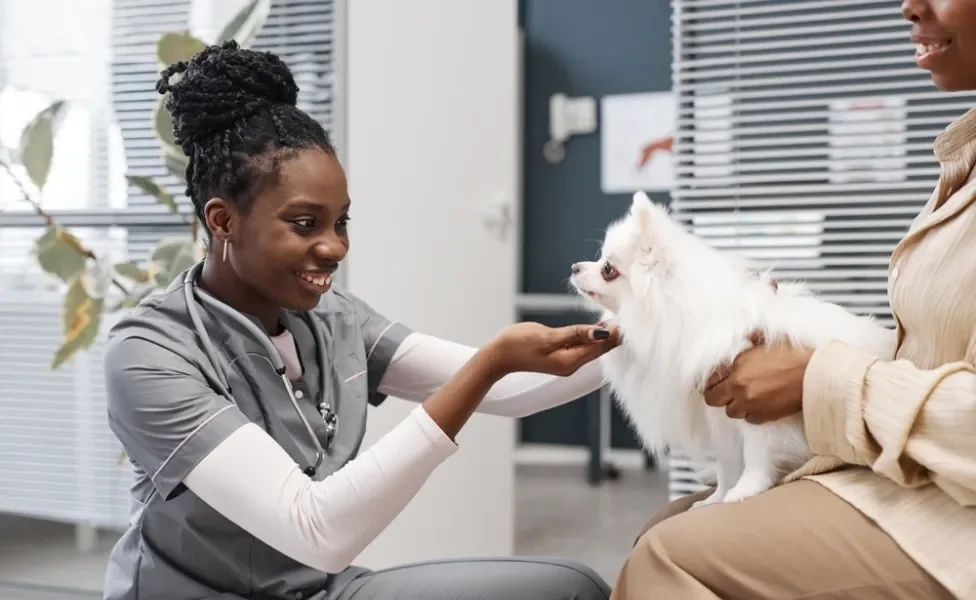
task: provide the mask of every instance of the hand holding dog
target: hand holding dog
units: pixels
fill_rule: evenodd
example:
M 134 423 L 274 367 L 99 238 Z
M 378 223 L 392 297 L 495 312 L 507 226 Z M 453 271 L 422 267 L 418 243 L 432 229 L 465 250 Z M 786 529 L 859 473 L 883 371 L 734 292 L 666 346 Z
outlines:
M 762 335 L 758 333 L 750 337 L 753 347 L 739 354 L 731 365 L 718 368 L 712 375 L 706 384 L 705 400 L 708 405 L 715 407 L 724 407 L 729 417 L 744 419 L 751 424 L 760 424 L 781 419 L 802 411 L 803 381 L 807 366 L 814 352 L 807 348 L 794 348 L 786 345 L 766 346 Z

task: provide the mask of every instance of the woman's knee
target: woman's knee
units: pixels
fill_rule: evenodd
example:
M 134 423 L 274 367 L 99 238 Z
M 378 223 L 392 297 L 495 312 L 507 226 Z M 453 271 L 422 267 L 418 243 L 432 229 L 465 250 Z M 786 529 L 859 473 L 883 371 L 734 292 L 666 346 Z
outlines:
M 395 595 L 405 599 L 430 597 L 466 599 L 470 598 L 508 600 L 608 600 L 611 588 L 593 569 L 579 562 L 568 559 L 543 557 L 510 557 L 506 558 L 455 559 L 436 560 L 369 572 L 363 575 L 356 584 L 348 587 L 348 597 L 385 597 Z M 438 590 L 432 597 L 431 590 Z
M 653 514 L 651 518 L 647 521 L 638 534 L 634 542 L 634 546 L 646 532 L 658 524 L 670 518 L 688 511 L 695 502 L 706 498 L 713 493 L 714 488 L 709 488 L 705 490 L 685 496 L 670 502 Z
M 568 559 L 543 559 L 525 559 L 537 561 L 538 566 L 537 577 L 532 595 L 533 598 L 559 600 L 565 599 L 594 600 L 607 600 L 610 596 L 610 586 L 597 572 L 590 567 L 580 562 Z
M 618 575 L 614 586 L 612 600 L 655 600 L 660 597 L 677 597 L 690 591 L 687 586 L 696 585 L 693 579 L 684 571 L 683 558 L 689 555 L 685 538 L 680 535 L 680 530 L 670 526 L 671 522 L 662 520 L 645 531 L 630 551 Z

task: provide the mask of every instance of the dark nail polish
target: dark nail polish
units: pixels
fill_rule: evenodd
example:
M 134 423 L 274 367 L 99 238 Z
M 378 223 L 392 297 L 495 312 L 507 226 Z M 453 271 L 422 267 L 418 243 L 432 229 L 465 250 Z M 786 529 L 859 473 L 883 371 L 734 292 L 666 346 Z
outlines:
M 609 338 L 610 334 L 609 330 L 603 329 L 596 329 L 593 333 L 594 339 L 600 340 Z

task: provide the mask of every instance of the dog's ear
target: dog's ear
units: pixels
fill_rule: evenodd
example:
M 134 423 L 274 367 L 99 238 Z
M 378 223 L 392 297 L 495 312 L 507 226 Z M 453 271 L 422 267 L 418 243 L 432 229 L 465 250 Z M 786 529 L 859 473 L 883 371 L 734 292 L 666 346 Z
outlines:
M 650 250 L 655 245 L 654 222 L 657 217 L 656 213 L 657 208 L 646 194 L 642 191 L 639 191 L 634 194 L 630 211 L 637 221 L 639 231 L 643 250 Z

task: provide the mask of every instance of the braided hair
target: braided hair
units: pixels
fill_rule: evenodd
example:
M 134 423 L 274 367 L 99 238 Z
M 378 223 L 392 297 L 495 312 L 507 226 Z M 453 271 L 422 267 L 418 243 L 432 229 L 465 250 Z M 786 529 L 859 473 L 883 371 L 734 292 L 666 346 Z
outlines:
M 294 155 L 300 149 L 318 148 L 334 156 L 335 151 L 324 128 L 296 105 L 299 89 L 290 70 L 279 57 L 271 53 L 240 48 L 236 41 L 232 40 L 202 49 L 187 62 L 177 62 L 162 71 L 155 89 L 161 94 L 169 93 L 164 105 L 172 117 L 175 141 L 189 159 L 185 174 L 187 186 L 185 193 L 192 201 L 197 216 L 206 228 L 204 206 L 210 198 L 217 196 L 236 203 L 239 209 L 246 213 L 252 200 L 265 186 L 276 182 L 281 161 Z M 174 75 L 181 75 L 172 83 Z

